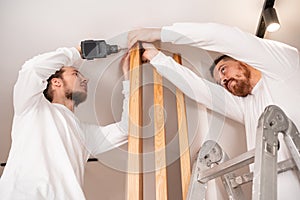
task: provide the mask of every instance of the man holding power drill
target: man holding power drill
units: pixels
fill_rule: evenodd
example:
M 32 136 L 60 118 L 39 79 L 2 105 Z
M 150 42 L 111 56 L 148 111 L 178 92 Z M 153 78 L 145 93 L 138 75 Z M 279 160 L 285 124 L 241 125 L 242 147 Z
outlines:
M 84 167 L 90 155 L 95 155 L 113 148 L 127 142 L 128 116 L 128 103 L 129 89 L 128 72 L 129 68 L 128 57 L 124 57 L 121 64 L 125 79 L 122 92 L 124 96 L 122 117 L 120 122 L 103 127 L 81 123 L 74 114 L 75 108 L 87 98 L 88 79 L 79 72 L 78 68 L 82 62 L 82 56 L 87 57 L 88 53 L 80 48 L 60 48 L 53 52 L 42 54 L 31 59 L 24 64 L 19 72 L 19 76 L 14 88 L 14 118 L 12 132 L 12 143 L 7 163 L 0 181 L 0 198 L 4 200 L 21 199 L 39 200 L 44 199 L 86 199 L 82 190 L 84 174 Z M 97 57 L 97 53 L 90 58 L 106 57 L 107 52 Z M 103 52 L 100 47 L 98 54 Z

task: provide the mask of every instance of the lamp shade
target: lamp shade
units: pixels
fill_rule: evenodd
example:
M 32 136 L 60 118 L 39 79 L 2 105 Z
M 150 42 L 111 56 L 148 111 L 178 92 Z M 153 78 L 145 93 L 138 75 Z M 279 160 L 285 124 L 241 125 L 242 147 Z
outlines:
M 264 13 L 262 13 L 265 24 L 267 28 L 268 33 L 269 32 L 273 32 L 277 31 L 280 27 L 280 25 L 275 8 L 267 8 L 262 12 Z

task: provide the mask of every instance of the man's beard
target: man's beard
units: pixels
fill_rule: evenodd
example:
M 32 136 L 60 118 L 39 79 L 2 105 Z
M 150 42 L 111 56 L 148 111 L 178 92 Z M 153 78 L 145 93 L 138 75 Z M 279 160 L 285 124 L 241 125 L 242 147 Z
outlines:
M 228 87 L 228 89 L 231 93 L 237 96 L 244 97 L 251 93 L 252 89 L 252 87 L 250 83 L 250 72 L 248 68 L 242 65 L 241 67 L 243 70 L 243 78 L 241 79 L 237 79 L 233 78 L 231 79 L 237 83 L 232 87 L 234 88 L 229 89 Z
M 70 90 L 66 90 L 65 93 L 66 98 L 72 100 L 74 103 L 76 107 L 81 103 L 86 100 L 87 96 L 87 93 L 83 92 L 73 92 Z
M 230 88 L 230 92 L 235 95 L 238 96 L 242 97 L 246 97 L 247 95 L 251 93 L 251 87 L 250 83 L 248 79 L 240 80 L 235 79 L 233 80 L 237 83 L 233 86 L 232 91 Z

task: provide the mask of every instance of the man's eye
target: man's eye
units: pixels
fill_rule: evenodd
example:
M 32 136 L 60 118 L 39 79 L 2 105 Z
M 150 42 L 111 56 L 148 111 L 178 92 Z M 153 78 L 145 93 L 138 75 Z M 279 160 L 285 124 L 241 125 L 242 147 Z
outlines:
M 76 72 L 74 73 L 73 74 L 73 75 L 78 76 L 78 73 Z
M 225 72 L 225 67 L 222 67 L 220 70 L 223 75 Z

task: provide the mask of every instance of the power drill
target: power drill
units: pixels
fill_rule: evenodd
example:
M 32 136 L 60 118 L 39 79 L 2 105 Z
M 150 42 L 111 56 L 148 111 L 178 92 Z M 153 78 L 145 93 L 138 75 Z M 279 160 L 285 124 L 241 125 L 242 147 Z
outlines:
M 95 58 L 104 58 L 108 55 L 112 54 L 113 53 L 118 53 L 121 49 L 117 46 L 119 45 L 112 45 L 106 44 L 105 40 L 84 40 L 86 41 L 81 41 L 81 46 L 82 56 L 83 58 L 88 60 L 92 60 Z

